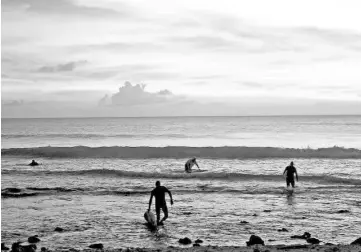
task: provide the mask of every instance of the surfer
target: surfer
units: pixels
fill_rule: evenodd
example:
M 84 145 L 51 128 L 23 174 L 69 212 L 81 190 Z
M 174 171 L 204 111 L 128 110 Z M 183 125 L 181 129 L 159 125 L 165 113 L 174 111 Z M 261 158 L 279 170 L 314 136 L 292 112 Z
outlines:
M 160 185 L 160 181 L 156 181 L 156 188 L 153 189 L 150 196 L 148 212 L 150 211 L 153 195 L 155 198 L 155 203 L 157 219 L 157 225 L 163 225 L 163 223 L 168 217 L 168 211 L 165 198 L 165 194 L 166 192 L 169 194 L 171 205 L 173 205 L 173 201 L 171 192 L 165 187 Z M 160 222 L 160 210 L 162 209 L 164 216 L 162 220 Z
M 28 165 L 31 166 L 35 166 L 39 165 L 35 160 L 31 160 L 33 161 Z
M 190 159 L 186 162 L 185 166 L 185 170 L 187 173 L 191 173 L 192 172 L 192 168 L 194 165 L 195 164 L 198 168 L 199 169 L 200 169 L 198 163 L 197 165 L 196 158 L 194 157 Z
M 286 167 L 283 173 L 283 176 L 286 172 L 286 181 L 287 187 L 291 184 L 293 188 L 295 187 L 294 174 L 295 172 L 297 181 L 298 183 L 298 176 L 296 168 L 295 169 L 294 165 L 292 161 L 289 166 Z

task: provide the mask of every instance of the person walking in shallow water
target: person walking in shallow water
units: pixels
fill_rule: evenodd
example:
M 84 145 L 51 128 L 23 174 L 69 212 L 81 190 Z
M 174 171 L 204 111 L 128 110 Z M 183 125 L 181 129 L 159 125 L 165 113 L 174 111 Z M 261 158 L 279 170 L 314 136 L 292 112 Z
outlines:
M 294 174 L 295 172 L 297 181 L 298 183 L 298 176 L 296 168 L 295 169 L 294 164 L 292 161 L 289 166 L 286 167 L 283 173 L 283 176 L 286 172 L 286 183 L 288 188 L 290 184 L 291 184 L 293 188 L 295 187 Z
M 190 159 L 186 162 L 185 166 L 185 170 L 187 173 L 191 173 L 192 172 L 192 168 L 194 165 L 195 164 L 198 168 L 199 169 L 200 169 L 199 166 L 196 161 L 196 158 L 195 157 Z
M 173 205 L 173 201 L 171 192 L 165 187 L 160 185 L 160 181 L 156 181 L 156 186 L 157 187 L 152 190 L 149 202 L 148 212 L 150 211 L 153 195 L 155 198 L 155 202 L 157 221 L 157 225 L 163 225 L 163 223 L 168 217 L 168 210 L 165 199 L 165 195 L 166 191 L 169 194 L 171 205 Z M 160 210 L 162 209 L 164 216 L 162 220 L 160 222 Z

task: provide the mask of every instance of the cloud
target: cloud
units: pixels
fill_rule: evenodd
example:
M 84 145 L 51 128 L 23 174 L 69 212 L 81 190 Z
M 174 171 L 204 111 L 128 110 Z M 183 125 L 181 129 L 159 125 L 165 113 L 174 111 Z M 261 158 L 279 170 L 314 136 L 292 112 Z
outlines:
M 12 107 L 15 106 L 21 106 L 25 103 L 24 102 L 23 100 L 13 100 L 9 101 L 3 101 L 2 100 L 1 105 L 5 107 L 8 106 Z
M 109 98 L 109 95 L 106 94 L 104 97 L 99 100 L 98 105 L 98 106 L 102 107 L 100 106 L 105 106 L 110 105 L 110 101 L 111 102 Z
M 356 51 L 361 52 L 361 33 L 342 30 L 325 29 L 321 29 L 313 27 L 307 27 L 305 28 L 301 28 L 295 29 L 295 32 L 311 37 L 321 40 L 321 42 L 328 44 L 332 44 L 334 45 L 343 47 L 347 49 Z
M 72 52 L 80 52 L 78 51 L 92 52 L 95 50 L 103 51 L 108 52 L 117 52 L 115 53 L 124 52 L 128 53 L 131 52 L 148 52 L 148 51 L 152 52 L 161 50 L 165 48 L 165 46 L 160 43 L 144 42 L 124 42 L 121 41 L 117 42 L 106 43 L 96 44 L 89 44 L 75 45 L 70 47 L 69 50 Z
M 280 52 L 304 52 L 310 46 L 301 45 L 294 41 L 285 40 L 286 34 L 270 35 L 272 34 L 262 34 L 264 28 L 254 27 L 253 36 L 241 32 L 235 33 L 231 37 L 223 34 L 193 35 L 195 36 L 176 36 L 169 39 L 170 42 L 180 46 L 184 45 L 192 47 L 198 50 L 216 51 L 227 52 L 255 53 Z
M 157 93 L 158 95 L 162 95 L 167 96 L 168 95 L 169 96 L 173 95 L 172 92 L 168 91 L 170 90 L 164 89 L 166 90 L 162 90 Z
M 66 72 L 75 70 L 76 67 L 83 65 L 87 63 L 87 61 L 73 61 L 64 64 L 60 64 L 55 66 L 45 66 L 41 67 L 36 71 L 44 73 L 63 72 Z
M 289 31 L 285 29 L 254 25 L 246 22 L 242 19 L 235 17 L 227 16 L 219 14 L 207 13 L 202 13 L 196 12 L 198 18 L 198 22 L 193 21 L 188 24 L 183 21 L 184 27 L 188 29 L 193 28 L 196 26 L 204 31 L 207 31 L 206 34 L 199 34 L 187 37 L 178 37 L 172 38 L 173 41 L 184 42 L 191 44 L 198 48 L 205 49 L 235 51 L 250 53 L 279 52 L 282 51 L 304 51 L 306 47 L 289 39 L 288 35 Z
M 212 13 L 195 12 L 197 20 L 192 19 L 187 22 L 183 20 L 180 24 L 176 23 L 171 24 L 176 28 L 189 30 L 197 28 L 204 31 L 204 35 L 199 33 L 188 36 L 180 36 L 171 38 L 171 41 L 191 45 L 198 49 L 209 50 L 235 51 L 253 53 L 278 52 L 288 52 L 303 53 L 307 52 L 314 53 L 315 48 L 317 51 L 324 50 L 326 46 L 333 47 L 333 51 L 337 48 L 360 52 L 361 50 L 361 33 L 353 31 L 310 27 L 275 27 L 247 22 L 241 18 Z
M 235 81 L 236 84 L 247 89 L 257 89 L 261 90 L 261 89 L 269 91 L 271 90 L 280 89 L 284 89 L 290 86 L 295 87 L 298 85 L 295 83 L 286 83 L 270 81 L 264 81 L 260 82 L 252 81 Z
M 264 84 L 252 81 L 244 81 L 240 83 L 242 86 L 254 88 L 263 88 L 265 85 Z
M 176 100 L 181 97 L 176 97 L 173 93 L 166 89 L 155 93 L 145 91 L 146 84 L 137 84 L 133 86 L 130 82 L 126 81 L 123 86 L 120 87 L 118 92 L 114 94 L 110 97 L 106 94 L 98 103 L 99 106 L 102 106 L 110 104 L 113 106 L 124 106 L 145 105 L 162 103 L 166 103 L 172 100 Z
M 123 64 L 123 65 L 107 67 L 97 67 L 91 70 L 87 69 L 85 71 L 77 72 L 77 74 L 83 77 L 93 80 L 102 80 L 113 79 L 119 81 L 119 80 L 130 79 L 141 82 L 145 81 L 162 80 L 174 80 L 181 77 L 181 73 L 170 72 L 155 65 L 145 64 Z
M 226 50 L 235 49 L 236 46 L 237 48 L 237 43 L 234 41 L 228 40 L 216 35 L 196 35 L 198 36 L 180 37 L 174 37 L 169 40 L 173 42 L 181 44 L 188 44 L 197 48 L 198 49 L 204 49 L 223 50 L 228 49 Z
M 81 5 L 77 2 L 69 0 L 3 0 L 1 4 L 3 11 L 14 11 L 22 10 L 27 12 L 40 14 L 51 15 L 56 15 L 69 17 L 70 16 L 77 17 L 81 16 L 98 17 L 120 17 L 125 15 L 129 15 L 128 8 L 124 7 L 124 12 L 119 12 L 113 9 L 100 7 L 96 6 L 89 6 Z

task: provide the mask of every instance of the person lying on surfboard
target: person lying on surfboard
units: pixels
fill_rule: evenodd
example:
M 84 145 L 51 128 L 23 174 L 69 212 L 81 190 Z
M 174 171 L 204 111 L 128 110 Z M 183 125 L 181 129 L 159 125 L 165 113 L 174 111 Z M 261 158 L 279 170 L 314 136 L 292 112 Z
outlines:
M 288 188 L 290 184 L 291 184 L 293 188 L 295 187 L 294 174 L 295 172 L 297 181 L 298 181 L 298 176 L 296 168 L 295 169 L 294 164 L 292 161 L 289 166 L 286 167 L 283 173 L 283 176 L 286 172 L 286 183 Z
M 168 217 L 168 211 L 165 198 L 165 194 L 166 192 L 169 194 L 171 205 L 173 205 L 173 201 L 171 192 L 165 187 L 160 185 L 160 181 L 156 181 L 156 188 L 154 188 L 151 192 L 151 196 L 150 196 L 148 212 L 150 211 L 153 195 L 155 198 L 155 202 L 157 221 L 157 225 L 163 225 L 163 223 Z M 162 220 L 160 222 L 160 210 L 162 209 L 164 216 Z
M 198 168 L 199 169 L 200 169 L 199 166 L 196 161 L 196 158 L 195 157 L 190 159 L 186 162 L 185 166 L 185 170 L 187 173 L 191 173 L 192 172 L 192 168 L 194 165 L 195 164 Z

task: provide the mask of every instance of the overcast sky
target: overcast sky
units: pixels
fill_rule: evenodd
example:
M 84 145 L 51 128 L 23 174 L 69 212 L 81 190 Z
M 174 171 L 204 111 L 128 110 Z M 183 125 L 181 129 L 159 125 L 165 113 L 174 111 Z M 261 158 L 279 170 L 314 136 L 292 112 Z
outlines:
M 301 0 L 204 1 L 184 0 L 180 1 L 136 0 L 129 1 L 111 0 L 2 0 L 2 55 L 2 117 L 112 116 L 256 115 L 313 114 L 361 114 L 361 27 L 360 2 L 349 0 L 332 1 L 328 0 Z

